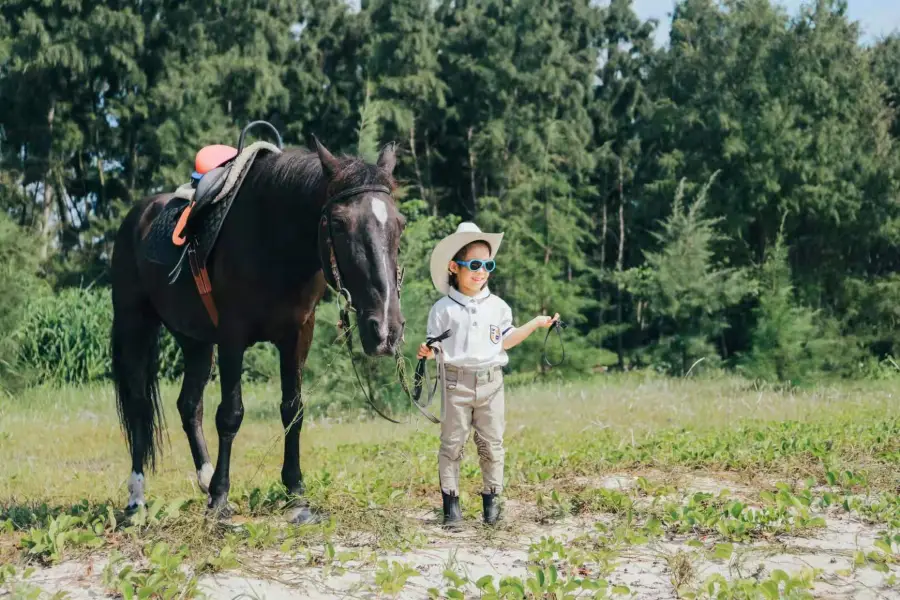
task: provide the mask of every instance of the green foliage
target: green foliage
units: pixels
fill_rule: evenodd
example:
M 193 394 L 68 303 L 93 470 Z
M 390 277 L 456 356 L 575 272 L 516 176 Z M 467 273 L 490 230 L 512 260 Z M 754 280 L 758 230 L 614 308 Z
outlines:
M 181 567 L 188 555 L 188 548 L 183 547 L 174 552 L 164 541 L 148 545 L 144 552 L 150 565 L 144 569 L 137 569 L 125 563 L 125 559 L 122 554 L 114 550 L 103 572 L 104 585 L 115 590 L 127 600 L 156 597 L 166 599 L 172 599 L 182 597 L 196 597 L 198 590 L 198 581 L 195 574 L 184 572 Z
M 108 290 L 85 290 L 74 288 L 53 296 L 48 296 L 30 304 L 20 326 L 15 333 L 17 344 L 17 365 L 37 381 L 49 383 L 82 383 L 104 379 L 110 372 L 109 335 L 112 319 L 112 307 Z
M 647 303 L 647 309 L 661 334 L 652 351 L 653 357 L 671 373 L 685 375 L 698 359 L 714 361 L 717 356 L 714 343 L 727 327 L 723 312 L 752 291 L 752 285 L 746 271 L 716 264 L 712 245 L 723 240 L 715 228 L 719 220 L 702 216 L 712 179 L 687 208 L 683 207 L 684 181 L 676 192 L 671 215 L 662 224 L 662 231 L 655 235 L 660 247 L 658 251 L 645 253 L 647 267 L 623 273 L 622 281 L 628 291 Z
M 14 224 L 5 214 L 0 213 L 0 384 L 6 375 L 8 379 L 18 374 L 15 369 L 14 360 L 15 347 L 12 341 L 11 334 L 21 320 L 29 305 L 43 296 L 49 291 L 38 276 L 39 264 L 36 240 Z
M 415 576 L 420 575 L 418 571 L 406 564 L 394 561 L 389 564 L 387 561 L 380 561 L 375 576 L 375 584 L 380 592 L 387 595 L 395 597 L 404 589 L 409 578 Z
M 366 90 L 365 101 L 360 109 L 357 151 L 357 154 L 370 162 L 376 162 L 379 153 L 380 127 L 381 113 L 381 105 L 370 97 L 370 85 L 366 84 Z
M 697 590 L 684 592 L 681 596 L 691 600 L 708 599 L 748 599 L 771 600 L 803 600 L 815 598 L 811 592 L 814 584 L 821 574 L 821 570 L 806 569 L 795 575 L 791 575 L 780 569 L 776 569 L 765 579 L 761 581 L 751 578 L 747 578 L 730 581 L 720 574 L 713 575 L 707 578 Z
M 900 138 L 900 34 L 894 33 L 879 41 L 871 51 L 872 64 L 873 72 L 884 85 L 883 94 L 886 107 L 890 110 L 890 116 L 893 122 L 891 130 L 892 136 L 896 139 Z
M 796 384 L 821 372 L 830 364 L 848 360 L 846 341 L 841 341 L 816 312 L 797 304 L 791 279 L 791 270 L 788 261 L 788 250 L 780 235 L 768 253 L 759 273 L 759 305 L 754 311 L 756 323 L 752 332 L 752 350 L 741 362 L 741 370 L 751 377 L 768 381 Z
M 16 329 L 11 336 L 13 363 L 15 371 L 31 381 L 52 385 L 79 384 L 106 380 L 111 372 L 111 360 L 109 339 L 112 320 L 112 308 L 109 288 L 82 289 L 69 287 L 54 295 L 43 295 L 28 304 Z M 247 381 L 270 380 L 278 376 L 278 358 L 271 344 L 253 346 L 246 354 L 243 375 Z M 160 338 L 159 371 L 161 377 L 172 380 L 180 378 L 183 371 L 183 361 L 180 349 L 174 339 L 165 329 L 161 328 Z
M 675 578 L 674 562 L 713 561 L 717 571 L 766 561 L 768 551 L 783 552 L 786 535 L 817 540 L 826 518 L 830 526 L 850 519 L 875 534 L 850 549 L 828 548 L 836 559 L 868 573 L 883 571 L 887 583 L 900 562 L 900 504 L 894 475 L 900 460 L 900 415 L 889 384 L 844 383 L 791 394 L 747 389 L 744 383 L 681 381 L 635 374 L 611 382 L 561 386 L 545 384 L 511 394 L 520 427 L 508 451 L 506 496 L 527 520 L 578 513 L 578 523 L 596 523 L 569 538 L 535 536 L 517 574 L 475 579 L 449 560 L 438 588 L 428 591 L 431 597 L 462 598 L 628 597 L 634 558 L 667 561 Z M 156 475 L 150 504 L 127 518 L 118 503 L 104 500 L 122 486 L 120 478 L 72 477 L 59 487 L 58 457 L 84 445 L 83 430 L 95 434 L 99 442 L 81 461 L 92 461 L 119 448 L 114 414 L 103 416 L 97 406 L 108 404 L 109 396 L 87 389 L 63 399 L 69 415 L 64 434 L 49 448 L 33 441 L 46 439 L 45 411 L 27 398 L 16 399 L 0 424 L 0 436 L 13 431 L 3 450 L 29 460 L 0 462 L 0 483 L 15 491 L 10 499 L 0 501 L 0 551 L 12 561 L 51 561 L 110 556 L 102 581 L 109 591 L 139 597 L 190 595 L 201 573 L 267 568 L 272 562 L 259 559 L 280 550 L 293 567 L 318 575 L 360 574 L 384 596 L 407 596 L 421 580 L 396 547 L 428 546 L 427 528 L 408 515 L 436 512 L 434 455 L 439 432 L 386 427 L 362 441 L 358 423 L 316 423 L 319 434 L 304 449 L 309 500 L 332 517 L 320 525 L 298 527 L 284 522 L 286 491 L 278 481 L 280 447 L 272 444 L 272 420 L 258 409 L 272 401 L 253 386 L 246 395 L 245 440 L 251 468 L 258 458 L 265 474 L 233 474 L 235 519 L 228 527 L 207 518 L 205 502 L 196 492 L 187 502 L 181 496 L 190 457 Z M 788 597 L 819 577 L 770 570 L 745 580 L 737 573 L 708 580 L 700 563 L 694 575 L 678 578 L 679 596 L 765 599 L 772 583 Z M 471 519 L 479 518 L 477 453 L 466 454 L 462 472 L 463 502 Z M 511 523 L 500 537 L 478 533 L 473 543 L 490 548 L 519 533 Z M 0 565 L 0 585 L 24 590 L 27 577 Z M 694 487 L 712 482 L 725 488 L 735 481 L 736 491 L 697 492 Z M 603 427 L 591 426 L 590 417 L 603 414 Z M 844 565 L 826 567 L 826 582 Z M 804 415 L 799 421 L 783 420 L 786 414 Z M 619 410 L 623 396 L 629 399 L 628 410 Z M 91 500 L 66 505 L 83 494 Z M 608 488 L 614 480 L 629 481 L 620 487 Z M 674 545 L 681 558 L 666 556 Z M 646 473 L 634 480 L 625 474 Z
M 27 554 L 42 558 L 48 562 L 55 563 L 63 559 L 67 548 L 85 547 L 89 548 L 103 546 L 103 541 L 99 534 L 103 533 L 102 521 L 97 523 L 97 527 L 91 527 L 89 518 L 82 516 L 67 515 L 63 514 L 51 520 L 47 528 L 33 529 L 23 536 L 21 543 Z
M 434 242 L 460 217 L 506 234 L 493 289 L 511 304 L 517 322 L 541 313 L 560 312 L 567 323 L 567 363 L 554 372 L 562 377 L 585 375 L 612 365 L 646 364 L 670 373 L 737 362 L 754 378 L 798 382 L 824 372 L 858 376 L 887 376 L 886 361 L 898 354 L 895 302 L 900 241 L 900 42 L 895 34 L 864 48 L 841 0 L 808 3 L 792 16 L 771 0 L 680 0 L 674 7 L 668 48 L 654 48 L 656 22 L 641 22 L 628 0 L 543 2 L 370 0 L 355 9 L 345 2 L 213 2 L 173 5 L 157 0 L 133 4 L 18 2 L 4 4 L 0 24 L 0 210 L 13 220 L 0 222 L 4 296 L 0 296 L 0 339 L 21 328 L 23 298 L 33 298 L 38 271 L 56 288 L 106 286 L 115 228 L 136 199 L 187 182 L 195 150 L 206 143 L 233 143 L 241 127 L 252 119 L 268 119 L 282 131 L 287 144 L 305 143 L 315 133 L 331 148 L 373 159 L 383 143 L 398 142 L 397 195 L 411 224 L 414 254 L 407 254 L 408 361 L 424 326 L 424 305 L 433 301 L 424 264 Z M 309 367 L 340 406 L 359 406 L 360 396 L 328 367 L 350 368 L 335 345 L 334 309 L 323 306 Z M 85 359 L 59 358 L 75 346 L 58 341 L 55 368 L 37 358 L 37 373 L 75 382 L 103 376 L 94 339 L 85 339 Z M 764 263 L 779 239 L 790 249 L 776 295 L 763 297 L 751 316 L 749 269 Z M 511 354 L 510 381 L 526 382 L 547 376 L 536 335 Z M 270 379 L 278 373 L 272 347 L 262 346 L 248 354 L 247 378 Z M 371 364 L 370 369 L 389 406 L 402 401 L 390 382 L 393 365 Z M 163 337 L 165 377 L 177 377 L 180 359 L 171 338 Z M 694 208 L 667 214 L 672 195 L 703 196 Z M 17 374 L 9 346 L 0 349 L 4 380 Z M 841 360 L 825 359 L 828 340 L 842 340 Z M 50 328 L 59 341 L 63 318 Z M 75 328 L 87 320 L 71 314 Z

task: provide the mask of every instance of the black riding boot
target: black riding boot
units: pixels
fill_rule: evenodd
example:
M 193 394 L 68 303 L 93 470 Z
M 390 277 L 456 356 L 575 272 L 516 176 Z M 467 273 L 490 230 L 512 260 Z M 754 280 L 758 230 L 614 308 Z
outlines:
M 498 496 L 497 494 L 482 494 L 483 503 L 484 521 L 486 525 L 493 525 L 498 522 L 500 515 L 500 506 Z
M 443 505 L 443 525 L 446 527 L 454 527 L 459 525 L 463 522 L 463 518 L 460 507 L 458 494 L 447 494 L 442 491 Z

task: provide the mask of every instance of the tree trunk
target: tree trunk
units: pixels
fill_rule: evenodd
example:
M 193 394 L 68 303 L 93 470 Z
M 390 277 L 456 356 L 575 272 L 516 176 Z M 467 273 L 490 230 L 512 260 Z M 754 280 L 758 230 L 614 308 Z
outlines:
M 426 172 L 429 178 L 429 192 L 433 200 L 432 209 L 432 216 L 437 217 L 438 215 L 438 204 L 437 197 L 432 188 L 431 190 L 432 176 L 432 158 L 429 141 L 428 140 L 427 129 L 424 138 L 426 161 Z
M 410 149 L 413 159 L 414 168 L 419 189 L 422 200 L 430 204 L 424 185 L 421 172 L 419 166 L 416 148 L 415 135 L 415 120 L 413 120 L 413 124 L 409 130 L 409 135 Z
M 46 261 L 50 253 L 50 247 L 53 234 L 52 217 L 52 210 L 54 203 L 53 188 L 50 184 L 50 175 L 49 171 L 42 185 L 43 191 L 42 217 L 41 226 L 41 242 L 40 257 L 42 261 Z
M 544 208 L 545 212 L 544 216 L 545 222 L 545 247 L 544 264 L 545 266 L 549 265 L 552 252 L 550 236 L 550 204 L 545 197 Z
M 136 132 L 132 132 L 130 139 L 130 161 L 129 196 L 134 196 L 136 184 L 137 170 L 138 170 L 137 163 L 138 158 L 137 149 Z
M 601 209 L 601 234 L 600 239 L 601 249 L 600 266 L 601 272 L 605 269 L 606 253 L 606 243 L 608 227 L 608 217 L 607 198 L 605 192 L 603 195 L 603 203 Z
M 53 227 L 51 222 L 52 210 L 54 203 L 53 188 L 50 182 L 53 176 L 52 169 L 53 162 L 52 147 L 52 135 L 55 113 L 55 100 L 51 100 L 50 107 L 47 116 L 47 123 L 51 145 L 47 157 L 47 169 L 42 186 L 43 190 L 42 218 L 41 227 L 41 240 L 40 256 L 42 261 L 49 257 L 50 247 L 53 234 Z
M 601 219 L 600 250 L 600 269 L 601 279 L 599 292 L 601 304 L 598 313 L 598 327 L 602 327 L 605 321 L 605 314 L 606 310 L 603 305 L 603 297 L 606 291 L 606 275 L 605 271 L 606 253 L 606 244 L 608 229 L 608 209 L 607 205 L 608 199 L 607 194 L 608 186 L 608 182 L 604 183 L 602 196 Z M 602 340 L 598 340 L 598 346 L 602 346 Z
M 470 174 L 470 189 L 471 211 L 471 216 L 473 220 L 476 218 L 477 209 L 476 200 L 476 172 L 474 151 L 472 147 L 473 127 L 470 126 L 467 131 L 468 155 Z
M 625 240 L 624 211 L 623 172 L 622 161 L 620 156 L 618 163 L 619 218 L 619 231 L 618 250 L 616 266 L 617 273 L 621 274 L 623 270 L 624 244 Z M 621 280 L 617 284 L 617 321 L 619 326 L 619 330 L 617 334 L 617 346 L 618 364 L 619 368 L 624 370 L 624 349 L 622 327 L 623 316 L 622 301 L 623 297 Z

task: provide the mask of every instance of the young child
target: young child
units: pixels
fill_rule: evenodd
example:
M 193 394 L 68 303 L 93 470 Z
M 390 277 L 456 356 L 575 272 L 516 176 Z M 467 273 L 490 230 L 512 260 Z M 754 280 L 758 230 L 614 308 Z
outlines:
M 504 461 L 503 435 L 505 423 L 502 367 L 508 363 L 507 350 L 522 342 L 537 329 L 550 327 L 559 317 L 538 316 L 519 328 L 513 326 L 511 309 L 504 301 L 490 292 L 487 285 L 503 235 L 483 232 L 473 223 L 460 223 L 456 232 L 440 241 L 433 250 L 430 263 L 433 285 L 445 295 L 433 305 L 428 318 L 427 335 L 431 339 L 450 329 L 451 336 L 439 344 L 444 360 L 445 397 L 442 408 L 441 441 L 439 456 L 439 474 L 443 503 L 443 521 L 445 526 L 456 526 L 463 520 L 459 504 L 459 471 L 463 450 L 472 427 L 480 461 L 484 487 L 482 497 L 485 524 L 494 525 L 499 518 L 500 510 L 497 499 L 502 489 Z M 434 351 L 422 343 L 417 358 L 434 358 Z

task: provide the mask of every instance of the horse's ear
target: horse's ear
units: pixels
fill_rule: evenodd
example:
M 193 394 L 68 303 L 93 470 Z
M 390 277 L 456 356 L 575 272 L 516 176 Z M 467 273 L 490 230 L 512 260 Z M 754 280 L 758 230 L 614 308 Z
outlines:
M 338 171 L 340 166 L 339 162 L 330 152 L 318 139 L 314 134 L 313 136 L 314 144 L 324 172 L 327 178 L 331 179 Z
M 386 145 L 380 152 L 377 162 L 377 166 L 383 170 L 389 175 L 391 175 L 396 165 L 396 144 L 392 142 Z

